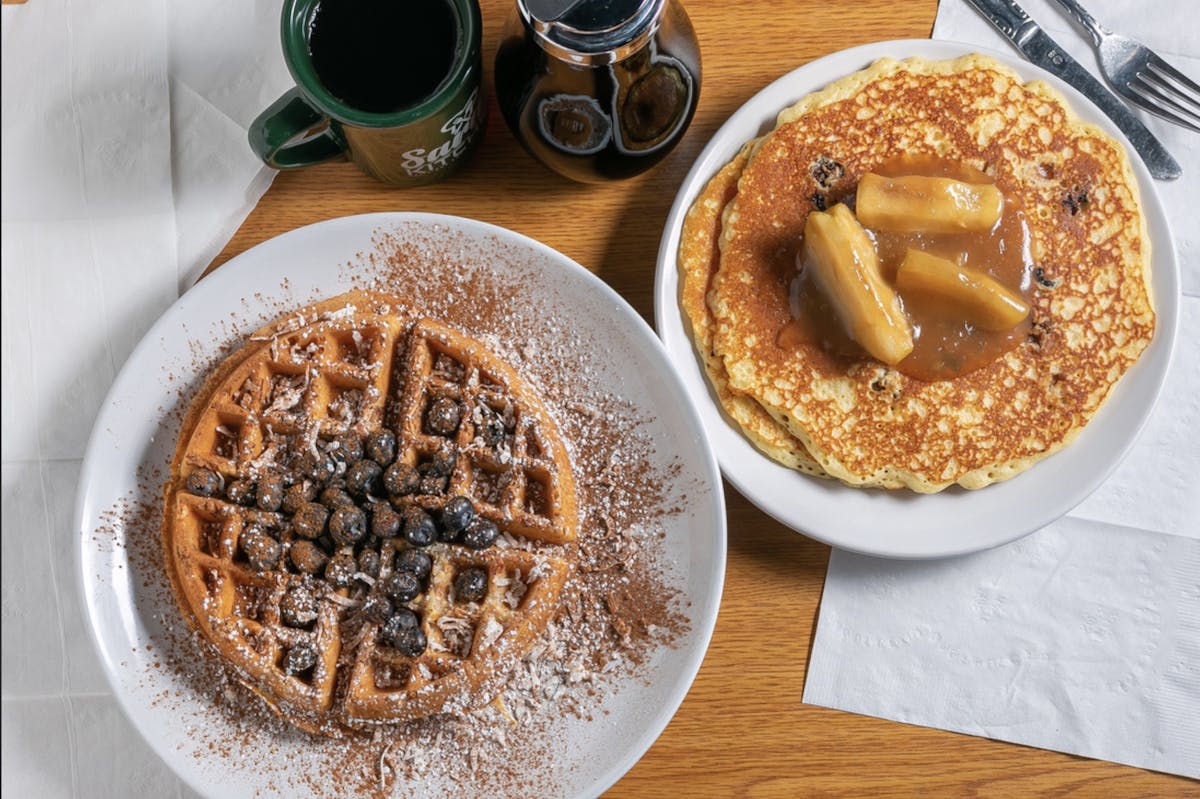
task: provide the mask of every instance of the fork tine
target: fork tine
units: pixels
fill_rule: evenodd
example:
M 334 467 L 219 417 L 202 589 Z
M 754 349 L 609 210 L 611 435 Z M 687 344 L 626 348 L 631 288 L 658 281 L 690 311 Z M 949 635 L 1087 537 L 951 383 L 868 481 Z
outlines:
M 1136 80 L 1127 85 L 1122 93 L 1128 100 L 1150 112 L 1170 121 L 1194 131 L 1200 133 L 1200 126 L 1186 117 L 1180 116 L 1163 107 L 1164 102 L 1177 109 L 1186 113 L 1190 113 L 1146 82 Z M 1153 102 L 1146 97 L 1155 97 L 1159 102 Z
M 1160 58 L 1151 58 L 1146 65 L 1155 71 L 1163 73 L 1165 77 L 1172 79 L 1180 84 L 1192 93 L 1189 99 L 1200 105 L 1200 86 L 1181 72 Z
M 1161 92 L 1164 97 L 1175 101 L 1175 106 L 1194 115 L 1200 112 L 1200 100 L 1193 99 L 1172 83 L 1151 70 L 1147 70 L 1138 73 L 1137 77 L 1145 83 Z
M 1200 123 L 1200 103 L 1193 108 L 1180 102 L 1183 98 L 1171 87 L 1155 76 L 1145 73 L 1139 73 L 1133 84 L 1140 80 L 1145 87 L 1146 91 L 1178 111 Z
M 1150 112 L 1167 120 L 1196 132 L 1200 132 L 1200 126 L 1193 119 L 1179 114 L 1160 102 L 1152 102 L 1143 94 L 1137 94 L 1136 90 L 1125 93 L 1126 99 L 1138 106 Z

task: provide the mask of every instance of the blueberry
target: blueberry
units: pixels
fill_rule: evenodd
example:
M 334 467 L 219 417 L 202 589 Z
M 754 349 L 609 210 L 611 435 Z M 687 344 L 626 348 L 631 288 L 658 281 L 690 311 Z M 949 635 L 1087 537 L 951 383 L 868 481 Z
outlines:
M 418 487 L 420 480 L 420 475 L 413 467 L 401 461 L 397 461 L 387 468 L 383 476 L 383 485 L 389 495 L 404 496 L 413 493 Z
M 384 633 L 392 633 L 406 629 L 420 629 L 420 618 L 415 612 L 408 608 L 401 607 L 396 609 L 384 625 Z
M 423 654 L 427 646 L 427 640 L 419 624 L 419 619 L 409 611 L 405 613 L 401 610 L 388 619 L 382 628 L 381 635 L 385 641 L 398 650 L 401 654 L 413 657 Z
M 387 467 L 395 461 L 397 444 L 396 436 L 391 431 L 385 430 L 379 430 L 370 434 L 367 438 L 365 444 L 366 455 L 382 467 Z
M 256 494 L 256 505 L 260 510 L 272 512 L 279 510 L 283 503 L 284 493 L 283 479 L 278 475 L 269 473 L 262 476 L 259 481 Z
M 341 486 L 331 485 L 322 490 L 318 498 L 319 502 L 332 510 L 341 506 L 354 505 L 354 499 Z
M 385 597 L 376 595 L 365 600 L 360 610 L 361 615 L 369 622 L 379 624 L 385 623 L 392 616 L 392 605 Z
M 432 476 L 443 477 L 448 476 L 452 473 L 455 463 L 455 453 L 450 449 L 444 449 L 436 452 L 427 460 L 418 466 L 418 473 L 423 476 Z
M 242 532 L 240 538 L 241 547 L 251 567 L 256 571 L 262 572 L 274 569 L 283 553 L 280 544 L 260 527 L 256 525 L 246 526 Z
M 250 481 L 245 479 L 240 479 L 229 482 L 226 488 L 226 496 L 229 501 L 237 505 L 250 506 L 254 504 L 255 485 Z
M 383 581 L 382 590 L 387 597 L 399 603 L 410 602 L 418 596 L 421 590 L 421 584 L 416 576 L 408 572 L 397 571 L 391 574 Z
M 393 538 L 399 534 L 401 527 L 401 519 L 398 513 L 385 503 L 379 503 L 373 508 L 371 523 L 371 534 L 380 538 Z
M 367 523 L 364 511 L 353 505 L 343 505 L 335 509 L 329 519 L 329 533 L 334 542 L 341 546 L 351 545 L 361 540 L 366 534 Z
M 329 514 L 328 510 L 324 505 L 313 502 L 308 502 L 303 504 L 293 517 L 292 522 L 297 535 L 306 539 L 315 539 L 322 535 L 325 529 Z
M 324 567 L 328 557 L 317 545 L 310 541 L 304 540 L 298 540 L 292 542 L 289 552 L 289 559 L 297 571 L 301 573 L 314 575 L 320 572 Z
M 462 533 L 460 539 L 462 544 L 473 549 L 484 549 L 492 545 L 499 535 L 499 531 L 495 523 L 481 517 L 476 517 Z
M 380 564 L 380 557 L 377 551 L 370 549 L 364 549 L 359 554 L 357 560 L 358 571 L 373 578 L 378 576 Z
M 426 413 L 425 424 L 427 431 L 436 435 L 451 436 L 457 432 L 462 416 L 460 405 L 457 401 L 449 397 L 439 397 L 431 403 Z
M 482 424 L 477 428 L 476 437 L 481 438 L 486 445 L 490 447 L 497 447 L 505 438 L 506 428 L 501 418 L 494 414 L 496 412 L 489 412 L 484 415 Z
M 379 464 L 372 460 L 363 459 L 352 463 L 349 468 L 346 475 L 346 487 L 351 493 L 364 496 L 376 493 L 379 487 L 382 468 Z
M 405 628 L 392 638 L 392 644 L 401 654 L 413 657 L 418 657 L 424 653 L 427 647 L 427 640 L 423 631 L 419 628 Z
M 454 587 L 457 600 L 468 602 L 479 602 L 486 596 L 488 585 L 488 574 L 483 568 L 471 567 L 459 572 L 454 581 Z
M 431 556 L 422 549 L 406 549 L 396 554 L 395 565 L 395 570 L 413 574 L 417 579 L 422 581 L 428 578 L 431 572 L 433 561 Z
M 337 465 L 333 459 L 326 454 L 315 455 L 307 452 L 300 460 L 299 467 L 302 472 L 315 482 L 323 483 L 333 478 L 337 469 Z
M 433 543 L 437 536 L 437 529 L 432 519 L 426 512 L 419 508 L 414 507 L 406 510 L 404 516 L 404 538 L 414 547 L 426 547 Z
M 310 481 L 306 480 L 288 487 L 284 493 L 281 508 L 285 513 L 296 514 L 307 503 L 312 501 L 316 497 L 315 484 Z
M 336 458 L 340 455 L 347 463 L 360 460 L 364 457 L 363 441 L 360 436 L 352 432 L 348 432 L 338 436 L 335 440 L 336 447 L 331 448 L 331 453 Z
M 297 674 L 307 671 L 316 665 L 318 658 L 316 649 L 309 644 L 300 644 L 287 651 L 282 664 L 283 671 L 288 674 Z
M 467 528 L 476 517 L 475 509 L 468 498 L 461 496 L 456 496 L 448 501 L 441 509 L 439 519 L 443 533 L 450 533 L 449 537 L 442 536 L 442 540 L 453 541 L 460 532 Z
M 280 601 L 280 618 L 285 625 L 300 628 L 305 627 L 317 620 L 319 613 L 319 607 L 317 595 L 312 589 L 305 586 L 298 586 L 289 590 Z
M 211 497 L 219 493 L 223 485 L 223 480 L 220 475 L 213 471 L 205 468 L 199 468 L 192 471 L 186 478 L 186 490 L 190 493 L 198 496 Z
M 325 567 L 324 574 L 326 580 L 336 588 L 346 588 L 353 584 L 353 576 L 357 570 L 357 564 L 352 554 L 348 550 L 337 554 L 329 560 Z

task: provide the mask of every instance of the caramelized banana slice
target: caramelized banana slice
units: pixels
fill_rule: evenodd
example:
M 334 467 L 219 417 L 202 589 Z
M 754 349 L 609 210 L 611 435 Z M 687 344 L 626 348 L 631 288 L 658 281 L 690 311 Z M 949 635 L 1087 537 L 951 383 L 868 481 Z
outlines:
M 868 227 L 879 230 L 903 232 L 947 233 L 990 230 L 1000 218 L 1003 202 L 1002 194 L 992 185 L 968 183 L 951 179 L 919 176 L 884 177 L 868 172 L 861 180 L 857 189 L 856 210 L 859 220 Z
M 805 268 L 811 269 L 816 285 L 825 293 L 848 334 L 871 355 L 889 365 L 895 365 L 913 350 L 913 341 L 910 327 L 895 293 L 881 277 L 878 256 L 868 235 L 848 207 L 839 203 L 827 212 L 812 212 L 807 219 L 804 232 Z
M 902 293 L 917 292 L 932 296 L 960 310 L 963 316 L 980 328 L 997 331 L 1007 330 L 1019 324 L 1029 313 L 1029 306 L 1021 297 L 985 273 L 918 250 L 908 249 L 897 273 L 896 286 Z

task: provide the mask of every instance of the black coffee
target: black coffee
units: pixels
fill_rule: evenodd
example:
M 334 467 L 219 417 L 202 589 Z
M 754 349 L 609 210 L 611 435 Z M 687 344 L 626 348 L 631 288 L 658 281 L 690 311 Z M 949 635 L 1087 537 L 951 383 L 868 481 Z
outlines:
M 309 52 L 319 78 L 332 94 L 354 108 L 373 113 L 387 113 L 410 107 L 431 96 L 448 74 L 454 61 L 458 32 L 455 12 L 447 0 L 322 0 L 316 10 L 309 39 Z

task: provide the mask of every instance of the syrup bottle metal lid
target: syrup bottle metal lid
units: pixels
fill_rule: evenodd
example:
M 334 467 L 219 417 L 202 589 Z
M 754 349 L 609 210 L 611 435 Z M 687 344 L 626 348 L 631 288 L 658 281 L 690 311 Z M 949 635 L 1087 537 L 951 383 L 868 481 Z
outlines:
M 517 0 L 519 13 L 541 47 L 556 58 L 581 65 L 596 65 L 613 63 L 639 50 L 656 31 L 667 0 Z

